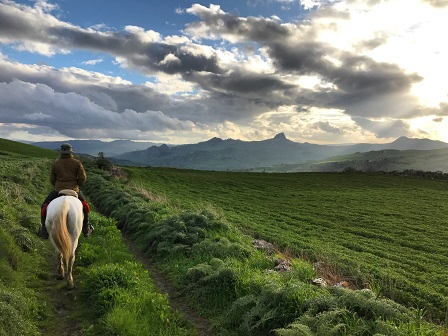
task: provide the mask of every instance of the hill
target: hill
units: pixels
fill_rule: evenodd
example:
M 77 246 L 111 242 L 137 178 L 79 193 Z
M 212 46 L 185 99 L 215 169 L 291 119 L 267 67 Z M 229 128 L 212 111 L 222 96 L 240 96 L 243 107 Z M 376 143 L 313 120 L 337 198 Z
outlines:
M 390 149 L 375 151 L 371 151 L 364 153 L 358 153 L 347 155 L 331 157 L 324 160 L 305 163 L 303 164 L 287 164 L 268 167 L 259 167 L 245 171 L 282 172 L 341 172 L 347 170 L 353 170 L 369 172 L 372 171 L 383 171 L 388 172 L 410 170 L 416 170 L 448 173 L 448 147 L 446 148 L 430 150 L 400 150 Z
M 270 139 L 259 141 L 245 141 L 230 139 L 224 140 L 216 137 L 204 142 L 169 147 L 168 145 L 153 146 L 144 150 L 128 152 L 114 157 L 116 159 L 131 161 L 140 165 L 208 170 L 234 170 L 251 169 L 257 167 L 266 167 L 282 165 L 302 164 L 314 161 L 321 161 L 336 155 L 347 155 L 359 152 L 366 152 L 376 150 L 434 150 L 448 147 L 447 143 L 425 139 L 413 139 L 401 137 L 391 143 L 383 144 L 325 145 L 320 145 L 308 143 L 297 143 L 288 139 L 281 133 Z
M 41 158 L 56 158 L 60 155 L 53 150 L 46 149 L 36 146 L 0 138 L 0 152 L 4 155 L 9 155 L 13 154 Z

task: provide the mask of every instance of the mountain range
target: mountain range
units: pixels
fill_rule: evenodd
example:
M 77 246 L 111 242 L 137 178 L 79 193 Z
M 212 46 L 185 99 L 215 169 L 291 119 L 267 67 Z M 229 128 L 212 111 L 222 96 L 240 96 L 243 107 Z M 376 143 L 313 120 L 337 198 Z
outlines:
M 161 144 L 149 142 L 137 142 L 129 140 L 116 140 L 108 142 L 97 140 L 69 140 L 67 141 L 55 141 L 31 142 L 30 144 L 40 147 L 54 150 L 59 149 L 61 144 L 66 142 L 70 143 L 77 153 L 87 154 L 97 156 L 100 151 L 107 157 L 111 157 L 132 151 L 148 149 L 148 147 Z
M 109 142 L 104 142 L 97 140 L 79 140 L 65 141 L 72 144 L 78 154 L 83 153 L 96 156 L 99 152 L 103 152 L 105 157 L 114 163 L 122 165 L 151 166 L 206 170 L 287 171 L 339 171 L 348 167 L 360 167 L 365 170 L 387 168 L 382 170 L 401 169 L 416 169 L 412 166 L 407 167 L 406 163 L 419 161 L 426 161 L 426 168 L 432 162 L 439 162 L 432 170 L 445 170 L 444 166 L 439 164 L 448 161 L 448 143 L 427 139 L 420 139 L 401 137 L 392 142 L 383 144 L 375 144 L 363 143 L 347 145 L 323 145 L 294 142 L 286 138 L 285 133 L 279 133 L 273 138 L 260 141 L 247 141 L 228 139 L 213 138 L 207 141 L 191 144 L 169 146 L 165 144 L 158 144 L 120 140 Z M 36 146 L 53 149 L 59 148 L 61 142 L 34 142 Z M 427 151 L 436 151 L 425 155 L 421 153 Z M 402 159 L 410 155 L 415 159 Z

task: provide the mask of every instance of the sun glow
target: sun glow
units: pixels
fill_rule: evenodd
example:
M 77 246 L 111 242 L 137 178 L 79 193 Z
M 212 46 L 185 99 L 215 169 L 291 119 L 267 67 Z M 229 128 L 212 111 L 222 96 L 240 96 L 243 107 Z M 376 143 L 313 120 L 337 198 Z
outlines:
M 416 137 L 425 138 L 429 138 L 435 140 L 439 140 L 448 143 L 448 118 L 434 117 L 424 117 L 413 119 L 410 123 L 410 129 L 414 133 Z

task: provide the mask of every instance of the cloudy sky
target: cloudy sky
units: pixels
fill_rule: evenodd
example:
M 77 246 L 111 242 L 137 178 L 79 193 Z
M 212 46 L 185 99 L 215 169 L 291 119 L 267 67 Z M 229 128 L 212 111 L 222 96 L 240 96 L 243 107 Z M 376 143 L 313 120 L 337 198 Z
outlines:
M 448 0 L 233 0 L 209 2 L 182 0 L 149 1 L 145 0 L 24 0 L 20 1 L 0 0 L 0 138 L 35 141 L 78 139 L 129 139 L 171 144 L 194 143 L 216 137 L 254 141 L 270 138 L 281 132 L 293 141 L 326 144 L 333 143 L 388 142 L 402 136 L 448 141 L 448 38 Z

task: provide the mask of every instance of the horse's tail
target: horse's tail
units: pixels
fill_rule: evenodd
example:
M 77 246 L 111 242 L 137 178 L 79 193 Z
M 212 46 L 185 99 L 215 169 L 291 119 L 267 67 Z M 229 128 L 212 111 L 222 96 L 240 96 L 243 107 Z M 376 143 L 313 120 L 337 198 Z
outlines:
M 57 215 L 53 220 L 52 238 L 56 246 L 62 255 L 66 265 L 68 265 L 69 258 L 72 252 L 72 243 L 70 235 L 67 228 L 67 217 L 69 210 L 70 206 L 67 200 L 64 197 L 60 210 Z

